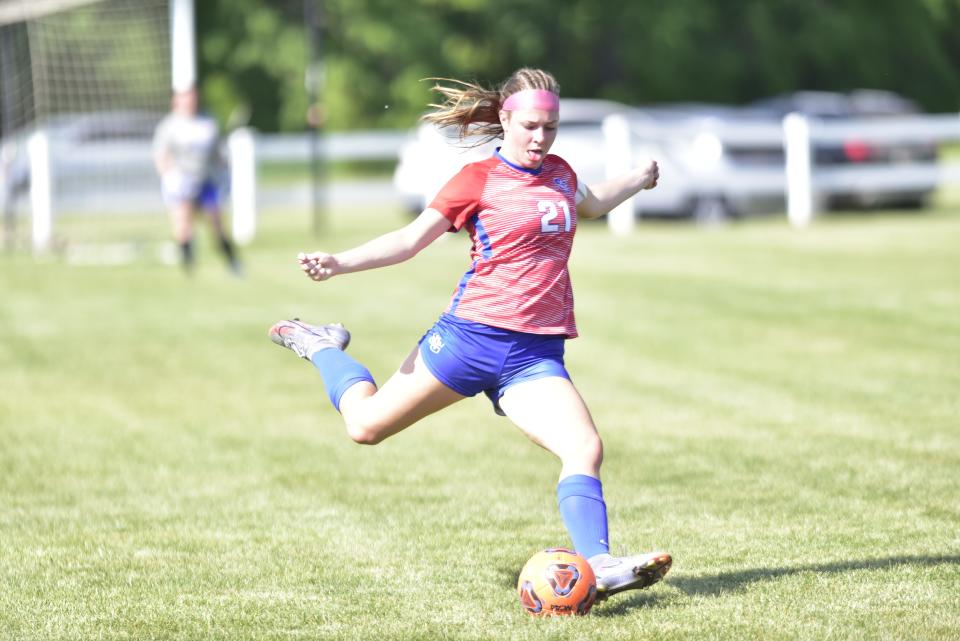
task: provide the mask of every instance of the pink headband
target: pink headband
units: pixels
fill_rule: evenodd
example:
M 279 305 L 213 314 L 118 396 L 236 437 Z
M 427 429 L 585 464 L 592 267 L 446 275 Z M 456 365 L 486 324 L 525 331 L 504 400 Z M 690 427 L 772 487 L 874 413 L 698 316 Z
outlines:
M 551 91 L 536 89 L 528 89 L 519 91 L 509 96 L 502 105 L 502 109 L 508 111 L 513 111 L 521 109 L 538 109 L 548 111 L 559 111 L 559 96 Z

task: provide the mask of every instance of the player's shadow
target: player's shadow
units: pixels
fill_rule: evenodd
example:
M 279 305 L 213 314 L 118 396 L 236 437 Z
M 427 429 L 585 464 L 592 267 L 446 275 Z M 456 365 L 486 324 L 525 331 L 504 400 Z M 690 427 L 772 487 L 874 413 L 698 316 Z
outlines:
M 960 555 L 942 555 L 916 556 L 897 556 L 875 559 L 846 561 L 816 564 L 804 564 L 788 567 L 760 568 L 731 572 L 724 572 L 714 575 L 686 577 L 680 576 L 674 578 L 668 575 L 665 583 L 689 596 L 717 596 L 742 590 L 751 584 L 806 572 L 826 574 L 865 570 L 883 570 L 898 566 L 911 566 L 928 567 L 946 565 L 960 565 Z M 593 614 L 600 616 L 618 616 L 638 607 L 652 607 L 663 601 L 671 600 L 669 594 L 659 595 L 655 586 L 651 591 L 643 591 L 618 595 L 594 610 Z

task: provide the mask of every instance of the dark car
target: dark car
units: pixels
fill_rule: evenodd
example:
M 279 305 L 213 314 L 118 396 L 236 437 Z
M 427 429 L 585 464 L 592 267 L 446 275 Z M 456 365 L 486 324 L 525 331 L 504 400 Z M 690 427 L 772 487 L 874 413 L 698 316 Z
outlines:
M 861 89 L 849 92 L 801 91 L 772 97 L 749 104 L 744 110 L 760 118 L 781 120 L 790 113 L 799 113 L 836 131 L 846 123 L 851 124 L 848 133 L 814 138 L 812 149 L 814 169 L 876 169 L 877 180 L 871 179 L 866 171 L 859 180 L 828 181 L 822 195 L 822 205 L 828 208 L 891 206 L 918 208 L 924 205 L 936 187 L 936 166 L 939 151 L 936 141 L 901 133 L 905 124 L 923 113 L 914 101 L 889 91 Z M 883 180 L 879 171 L 885 169 L 900 169 L 893 180 Z

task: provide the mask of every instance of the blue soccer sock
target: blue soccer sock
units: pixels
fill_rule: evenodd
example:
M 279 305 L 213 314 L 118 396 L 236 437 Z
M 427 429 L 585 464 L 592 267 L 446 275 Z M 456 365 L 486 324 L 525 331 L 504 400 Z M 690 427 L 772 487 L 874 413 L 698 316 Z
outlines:
M 588 559 L 596 555 L 609 552 L 607 514 L 600 480 L 591 476 L 583 475 L 571 475 L 561 480 L 557 487 L 558 504 L 562 518 L 571 538 L 576 551 Z
M 318 370 L 324 382 L 330 401 L 339 412 L 339 402 L 344 393 L 353 385 L 362 381 L 366 381 L 375 385 L 375 381 L 370 373 L 364 366 L 341 350 L 334 348 L 325 348 L 314 353 L 310 360 Z

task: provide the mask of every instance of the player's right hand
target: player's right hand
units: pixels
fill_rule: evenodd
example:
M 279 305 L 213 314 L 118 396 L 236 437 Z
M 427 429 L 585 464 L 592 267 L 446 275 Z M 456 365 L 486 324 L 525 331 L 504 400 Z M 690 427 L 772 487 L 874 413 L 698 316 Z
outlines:
M 329 279 L 337 273 L 337 262 L 334 256 L 330 254 L 322 252 L 316 252 L 308 253 L 300 252 L 297 258 L 302 271 L 310 278 L 315 281 L 321 281 Z

